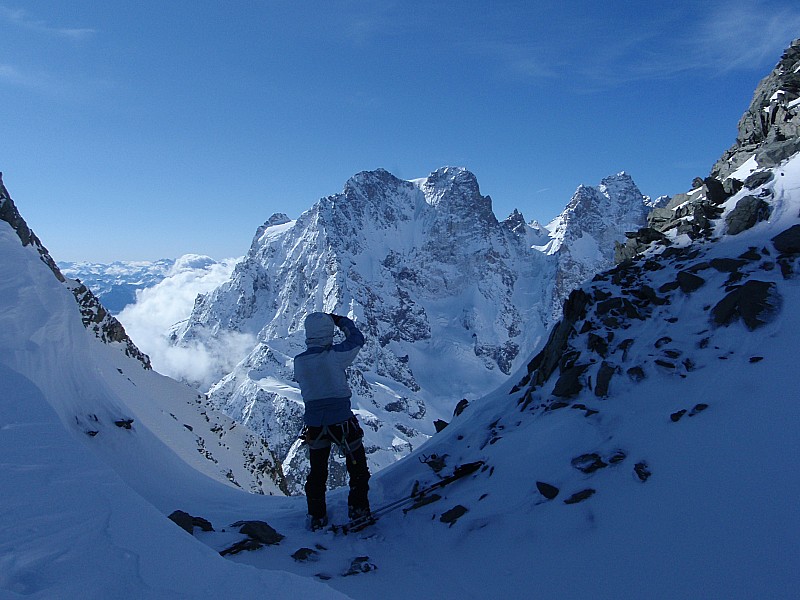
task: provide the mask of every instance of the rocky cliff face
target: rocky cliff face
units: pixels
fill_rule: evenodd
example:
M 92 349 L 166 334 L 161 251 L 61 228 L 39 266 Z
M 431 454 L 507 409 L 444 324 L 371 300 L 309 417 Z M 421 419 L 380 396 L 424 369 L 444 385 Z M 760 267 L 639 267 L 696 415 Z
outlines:
M 302 325 L 305 315 L 316 310 L 348 313 L 365 333 L 367 343 L 350 373 L 354 407 L 366 429 L 366 445 L 373 468 L 386 466 L 409 452 L 434 433 L 433 421 L 449 419 L 459 400 L 477 398 L 499 385 L 524 359 L 525 348 L 535 347 L 569 287 L 611 264 L 612 240 L 644 214 L 645 200 L 625 174 L 605 180 L 599 188 L 582 188 L 559 222 L 556 243 L 551 232 L 535 224 L 528 225 L 518 211 L 502 223 L 494 216 L 490 198 L 481 194 L 475 175 L 462 168 L 439 169 L 423 180 L 403 181 L 383 170 L 359 173 L 347 182 L 342 193 L 322 199 L 295 222 L 277 214 L 258 229 L 247 256 L 236 268 L 230 281 L 198 300 L 190 319 L 172 334 L 175 343 L 208 339 L 228 330 L 256 335 L 260 342 L 232 373 L 218 373 L 219 381 L 209 392 L 213 403 L 234 418 L 263 433 L 284 462 L 284 470 L 298 491 L 305 472 L 305 457 L 298 452 L 297 434 L 301 428 L 303 409 L 299 393 L 292 379 L 292 357 L 304 349 Z M 556 285 L 555 273 L 565 269 Z M 587 255 L 592 261 L 588 266 L 581 262 Z
M 684 243 L 688 240 L 712 240 L 723 234 L 737 235 L 770 218 L 773 211 L 774 179 L 784 175 L 773 168 L 800 151 L 800 38 L 785 51 L 774 71 L 760 82 L 751 105 L 739 121 L 737 141 L 715 164 L 709 177 L 694 179 L 692 191 L 675 195 L 665 206 L 658 206 L 647 216 L 647 227 L 626 233 L 626 244 L 616 244 L 615 261 L 622 262 L 632 260 L 654 244 Z M 729 199 L 735 196 L 737 200 L 734 206 L 727 208 Z M 720 226 L 717 220 L 724 216 Z
M 0 219 L 10 224 L 19 237 L 23 246 L 32 246 L 38 253 L 40 258 L 49 268 L 57 279 L 68 287 L 75 297 L 81 313 L 84 326 L 93 332 L 103 342 L 119 346 L 125 354 L 138 360 L 146 370 L 151 368 L 149 357 L 140 351 L 126 333 L 121 323 L 103 307 L 98 298 L 85 286 L 79 281 L 65 278 L 45 247 L 29 227 L 18 211 L 2 181 L 2 174 L 0 174 Z
M 764 168 L 772 167 L 800 150 L 800 39 L 796 39 L 787 49 L 772 72 L 761 81 L 755 92 L 751 105 L 739 121 L 737 138 L 734 144 L 717 162 L 712 169 L 711 176 L 721 180 L 727 178 L 750 158 L 754 157 L 758 165 Z

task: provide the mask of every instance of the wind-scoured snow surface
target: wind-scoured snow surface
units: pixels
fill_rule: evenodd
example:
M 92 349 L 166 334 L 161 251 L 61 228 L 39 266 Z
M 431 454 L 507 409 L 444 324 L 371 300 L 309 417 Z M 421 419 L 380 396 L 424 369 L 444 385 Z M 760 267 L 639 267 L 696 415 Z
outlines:
M 205 400 L 184 385 L 142 368 L 142 364 L 99 340 L 83 326 L 74 295 L 56 279 L 32 246 L 23 247 L 11 226 L 0 221 L 0 449 L 3 509 L 0 513 L 0 597 L 9 598 L 181 598 L 255 596 L 269 590 L 284 597 L 299 591 L 314 597 L 329 593 L 318 585 L 284 573 L 259 572 L 233 564 L 199 544 L 164 516 L 176 509 L 195 511 L 233 504 L 237 515 L 246 506 L 255 514 L 266 496 L 244 492 L 280 493 L 265 467 L 272 458 L 259 439 L 229 419 L 203 407 Z

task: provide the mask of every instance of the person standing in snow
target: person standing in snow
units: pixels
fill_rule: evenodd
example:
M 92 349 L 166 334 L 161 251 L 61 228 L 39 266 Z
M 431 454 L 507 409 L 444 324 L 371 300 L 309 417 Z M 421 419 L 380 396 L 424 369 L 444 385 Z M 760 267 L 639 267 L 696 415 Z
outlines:
M 299 385 L 305 407 L 303 438 L 309 449 L 310 471 L 305 485 L 310 529 L 315 530 L 327 525 L 327 512 L 325 496 L 328 474 L 328 464 L 332 442 L 344 450 L 349 478 L 348 514 L 351 520 L 370 515 L 368 496 L 370 474 L 363 444 L 363 432 L 350 406 L 351 391 L 347 382 L 345 370 L 354 360 L 364 343 L 363 335 L 349 318 L 334 314 L 315 312 L 306 316 L 305 325 L 307 350 L 294 358 L 294 377 Z M 344 333 L 345 338 L 341 343 L 333 344 L 335 326 Z

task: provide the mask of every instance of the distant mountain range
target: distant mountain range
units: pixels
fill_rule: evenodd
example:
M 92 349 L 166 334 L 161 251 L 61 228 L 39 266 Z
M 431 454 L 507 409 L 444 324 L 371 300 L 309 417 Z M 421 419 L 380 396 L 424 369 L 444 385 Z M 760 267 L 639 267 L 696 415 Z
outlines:
M 118 314 L 128 305 L 136 302 L 136 291 L 154 286 L 165 278 L 175 263 L 174 259 L 162 259 L 155 261 L 117 261 L 110 263 L 72 262 L 59 261 L 57 264 L 66 277 L 78 279 L 89 288 L 100 298 L 104 306 L 114 314 Z

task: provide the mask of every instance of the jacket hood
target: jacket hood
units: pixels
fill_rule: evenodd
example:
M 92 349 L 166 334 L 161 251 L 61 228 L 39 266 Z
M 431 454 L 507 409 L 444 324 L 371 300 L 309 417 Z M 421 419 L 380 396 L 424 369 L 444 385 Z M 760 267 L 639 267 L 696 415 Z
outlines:
M 306 334 L 306 344 L 308 347 L 317 346 L 327 346 L 333 344 L 334 328 L 335 328 L 333 320 L 328 314 L 320 312 L 314 312 L 307 316 L 304 323 Z

